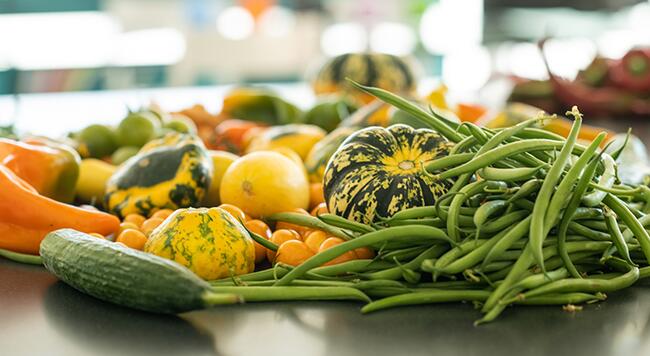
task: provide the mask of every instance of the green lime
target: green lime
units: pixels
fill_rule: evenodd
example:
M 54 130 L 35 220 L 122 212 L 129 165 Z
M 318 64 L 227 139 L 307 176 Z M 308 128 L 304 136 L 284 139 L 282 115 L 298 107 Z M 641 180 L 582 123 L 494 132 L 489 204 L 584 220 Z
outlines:
M 104 125 L 94 124 L 85 128 L 74 137 L 79 142 L 81 147 L 84 147 L 85 152 L 89 157 L 96 158 L 102 158 L 111 155 L 117 148 L 117 138 L 113 129 Z
M 183 115 L 174 115 L 171 119 L 167 121 L 163 124 L 163 128 L 170 129 L 177 132 L 182 133 L 197 134 L 197 128 L 195 124 L 192 120 L 187 117 Z
M 118 148 L 111 157 L 112 163 L 115 165 L 119 165 L 121 164 L 130 158 L 134 156 L 139 152 L 139 148 L 134 146 L 126 146 Z
M 140 147 L 155 137 L 156 133 L 160 126 L 159 121 L 154 115 L 148 112 L 140 112 L 136 113 L 131 113 L 121 121 L 117 129 L 118 142 L 120 146 L 131 146 Z

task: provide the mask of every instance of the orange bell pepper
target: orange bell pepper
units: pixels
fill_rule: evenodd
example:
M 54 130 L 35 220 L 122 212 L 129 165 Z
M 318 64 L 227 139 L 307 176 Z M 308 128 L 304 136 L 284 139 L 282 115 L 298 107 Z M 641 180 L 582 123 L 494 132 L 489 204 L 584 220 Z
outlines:
M 0 163 L 10 169 L 19 177 L 35 188 L 40 194 L 59 201 L 69 202 L 73 200 L 79 172 L 80 159 L 78 154 L 72 149 L 64 145 L 45 140 L 33 139 L 26 142 L 22 142 L 9 139 L 0 138 Z
M 70 228 L 88 233 L 96 232 L 106 236 L 118 232 L 120 222 L 118 218 L 106 213 L 81 208 L 59 202 L 41 195 L 29 184 L 6 166 L 0 165 L 0 248 L 22 253 L 33 254 L 38 254 L 41 240 L 50 232 L 62 228 Z

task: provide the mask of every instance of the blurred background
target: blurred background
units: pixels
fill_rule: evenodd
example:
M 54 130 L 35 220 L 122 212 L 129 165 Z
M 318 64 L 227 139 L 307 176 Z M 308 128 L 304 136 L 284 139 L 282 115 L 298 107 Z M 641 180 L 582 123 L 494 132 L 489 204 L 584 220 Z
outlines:
M 61 97 L 19 96 L 28 93 L 78 92 L 171 87 L 204 87 L 236 83 L 299 83 L 312 80 L 315 72 L 328 59 L 343 53 L 369 51 L 407 57 L 420 84 L 443 82 L 449 89 L 449 95 L 498 108 L 510 96 L 552 110 L 557 108 L 553 102 L 545 102 L 552 90 L 537 41 L 546 36 L 551 37 L 544 50 L 552 73 L 572 81 L 599 56 L 612 60 L 621 59 L 631 48 L 650 45 L 650 2 L 643 0 L 387 0 L 99 0 L 0 0 L 0 124 L 35 115 L 31 108 L 50 104 L 54 112 Z M 149 94 L 133 99 L 133 95 L 121 97 L 102 109 L 105 117 L 113 117 L 115 102 L 138 103 L 150 98 Z M 169 94 L 166 101 L 174 110 L 191 103 L 193 97 Z M 298 106 L 309 106 L 311 98 L 297 95 Z M 211 110 L 218 110 L 218 100 L 206 103 Z M 22 109 L 20 98 L 35 103 Z M 194 98 L 201 98 L 201 91 L 193 91 Z

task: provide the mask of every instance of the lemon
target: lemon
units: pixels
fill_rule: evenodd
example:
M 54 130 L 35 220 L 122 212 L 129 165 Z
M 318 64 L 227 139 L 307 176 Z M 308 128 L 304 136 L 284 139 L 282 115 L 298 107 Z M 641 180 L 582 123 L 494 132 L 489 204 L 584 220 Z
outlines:
M 83 152 L 85 156 L 96 158 L 102 158 L 111 155 L 117 147 L 117 139 L 114 131 L 109 127 L 104 125 L 94 124 L 85 128 L 76 136 L 76 140 L 79 141 L 80 153 Z
M 225 172 L 232 163 L 240 157 L 236 155 L 226 151 L 210 150 L 209 153 L 213 162 L 213 174 L 209 189 L 202 203 L 203 206 L 208 207 L 213 207 L 221 205 L 220 198 L 220 188 L 222 179 Z
M 160 125 L 158 118 L 148 112 L 140 112 L 138 113 L 131 113 L 121 121 L 117 129 L 118 143 L 119 141 L 120 146 L 131 146 L 140 147 L 155 137 Z

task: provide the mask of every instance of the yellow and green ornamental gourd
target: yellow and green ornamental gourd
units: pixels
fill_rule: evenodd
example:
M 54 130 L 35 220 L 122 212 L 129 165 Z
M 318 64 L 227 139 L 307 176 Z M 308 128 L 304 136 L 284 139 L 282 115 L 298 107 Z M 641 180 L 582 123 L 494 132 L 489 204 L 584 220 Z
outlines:
M 197 138 L 191 135 L 171 133 L 162 138 L 149 142 L 133 157 L 120 166 L 107 183 L 104 201 L 106 207 L 110 212 L 122 217 L 131 213 L 135 213 L 147 216 L 155 209 L 176 209 L 194 206 L 198 206 L 204 197 L 209 187 L 212 174 L 212 161 L 202 142 Z
M 416 84 L 413 73 L 409 65 L 402 59 L 393 55 L 378 53 L 350 53 L 337 56 L 330 60 L 321 68 L 312 84 L 316 94 L 338 93 L 353 97 L 367 103 L 374 100 L 375 98 L 354 88 L 347 80 L 350 79 L 363 85 L 376 87 L 403 94 L 412 94 L 415 90 Z
M 426 129 L 416 130 L 409 126 L 398 124 L 387 128 L 371 127 L 360 130 L 346 140 L 332 156 L 326 168 L 324 178 L 324 189 L 325 201 L 330 212 L 358 222 L 369 223 L 377 220 L 381 217 L 389 217 L 402 210 L 412 207 L 434 205 L 437 199 L 448 191 L 451 182 L 437 180 L 431 175 L 425 174 L 423 164 L 447 155 L 453 145 L 434 131 Z
M 220 208 L 205 208 L 193 209 L 178 209 L 171 215 L 157 228 L 150 235 L 144 247 L 144 251 L 176 262 L 188 268 L 200 277 L 206 280 L 218 279 L 248 273 L 254 270 L 255 251 L 254 242 L 246 230 L 231 214 Z

